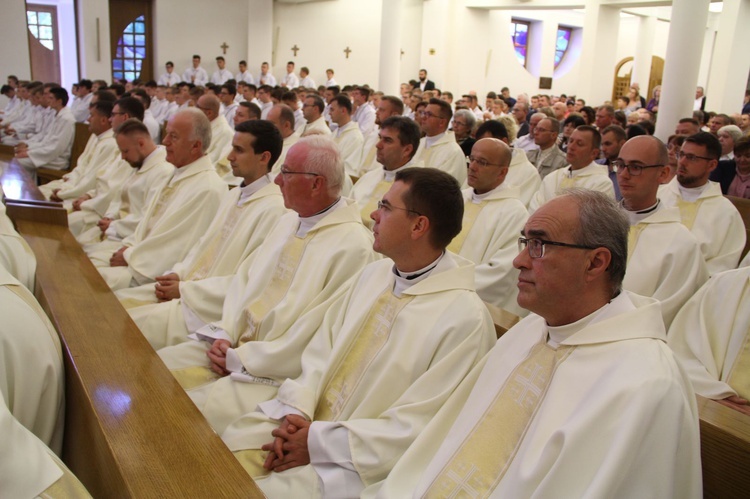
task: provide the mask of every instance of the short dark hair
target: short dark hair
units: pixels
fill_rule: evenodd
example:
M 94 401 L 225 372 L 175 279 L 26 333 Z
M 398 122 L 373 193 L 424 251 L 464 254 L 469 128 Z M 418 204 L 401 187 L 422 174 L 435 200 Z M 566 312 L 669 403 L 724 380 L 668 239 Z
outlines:
M 594 149 L 600 149 L 601 143 L 601 135 L 599 131 L 594 127 L 590 125 L 582 125 L 578 127 L 577 126 L 576 131 L 581 131 L 588 132 L 592 134 L 592 145 Z
M 87 79 L 82 79 L 78 82 L 78 86 L 86 88 L 90 91 L 92 89 L 93 83 L 91 80 Z
M 275 125 L 269 121 L 265 120 L 253 120 L 240 123 L 235 126 L 235 132 L 242 133 L 248 133 L 254 136 L 255 139 L 252 144 L 253 151 L 258 154 L 268 151 L 272 155 L 268 165 L 268 170 L 271 171 L 272 167 L 280 157 L 283 146 L 283 139 L 279 131 Z
M 647 137 L 648 133 L 643 127 L 638 124 L 631 124 L 626 127 L 626 135 L 628 140 L 634 137 L 643 135 Z
M 288 61 L 287 65 L 291 64 L 292 65 L 294 66 L 295 65 L 294 61 Z
M 251 118 L 260 119 L 262 114 L 262 112 L 259 106 L 251 102 L 244 101 L 239 103 L 239 105 L 248 109 L 250 113 Z
M 9 85 L 5 84 L 0 88 L 0 93 L 1 95 L 5 95 L 11 92 L 13 89 L 14 88 Z
M 577 128 L 586 124 L 582 116 L 577 114 L 571 114 L 563 121 L 563 127 L 569 124 L 573 124 L 575 128 Z
M 305 99 L 310 98 L 313 100 L 313 106 L 318 108 L 319 112 L 322 114 L 325 108 L 325 103 L 324 101 L 319 95 L 311 93 L 309 93 L 305 95 Z
M 115 131 L 115 135 L 125 135 L 140 134 L 145 135 L 150 137 L 150 133 L 148 129 L 143 122 L 138 120 L 134 118 L 130 118 L 121 124 Z
M 130 92 L 131 96 L 137 96 L 142 103 L 144 107 L 144 111 L 150 107 L 151 102 L 151 98 L 145 90 L 139 88 L 135 88 Z
M 220 61 L 225 61 L 225 60 L 223 56 L 218 56 L 214 59 L 217 61 L 222 60 Z
M 440 109 L 441 114 L 440 118 L 448 120 L 452 119 L 453 113 L 450 104 L 440 99 L 436 98 L 432 98 L 428 101 L 430 105 L 437 105 Z
M 287 91 L 282 94 L 281 99 L 282 102 L 297 102 L 298 100 L 297 94 L 293 91 Z
M 95 110 L 100 114 L 107 118 L 111 117 L 114 106 L 114 102 L 112 101 L 101 100 L 97 100 L 97 102 L 89 106 L 90 111 Z
M 602 136 L 608 133 L 613 133 L 615 136 L 618 142 L 626 140 L 627 138 L 625 130 L 621 127 L 617 125 L 609 125 L 600 132 Z
M 148 80 L 144 85 L 144 87 L 149 88 L 157 88 L 158 86 L 156 81 L 154 80 Z
M 224 83 L 220 88 L 222 89 L 226 89 L 230 95 L 235 96 L 236 96 L 237 92 L 236 87 L 233 85 L 228 83 Z
M 647 120 L 642 120 L 636 123 L 646 131 L 648 135 L 654 135 L 655 131 L 655 127 L 653 123 L 651 121 Z
M 264 84 L 259 87 L 258 86 L 258 91 L 262 91 L 270 94 L 273 90 L 273 87 L 269 86 L 271 85 Z
M 398 97 L 390 95 L 384 95 L 381 100 L 389 103 L 395 110 L 399 114 L 403 114 L 404 104 L 402 100 Z
M 486 133 L 489 133 L 492 138 L 495 138 L 500 140 L 509 138 L 507 128 L 502 122 L 495 120 L 488 120 L 481 124 L 477 129 L 475 134 L 477 139 L 483 138 Z
M 56 100 L 61 100 L 63 107 L 67 105 L 69 99 L 68 96 L 68 92 L 64 88 L 57 86 L 58 87 L 53 87 L 49 89 L 50 94 L 52 94 Z
M 244 65 L 246 66 L 247 64 L 245 60 L 240 60 L 238 64 L 240 65 Z
M 169 66 L 174 67 L 174 65 L 172 61 L 167 61 L 165 65 L 165 66 Z
M 381 125 L 381 130 L 383 129 L 390 128 L 397 131 L 399 140 L 402 146 L 410 144 L 412 148 L 410 159 L 414 157 L 419 147 L 421 136 L 421 131 L 419 126 L 415 121 L 403 116 L 391 116 L 385 120 Z
M 705 147 L 707 155 L 712 159 L 719 160 L 722 154 L 721 151 L 721 145 L 718 139 L 712 134 L 708 132 L 699 132 L 686 138 L 684 143 L 691 143 L 696 145 Z
M 365 86 L 357 86 L 355 87 L 354 87 L 353 91 L 357 91 L 363 95 L 366 99 L 370 97 L 371 89 Z
M 326 87 L 326 90 L 330 90 L 333 94 L 335 96 L 337 96 L 340 92 L 341 90 L 339 86 L 338 85 L 334 85 L 332 86 Z
M 98 102 L 105 101 L 109 102 L 114 103 L 117 99 L 116 95 L 108 90 L 105 89 L 96 91 L 94 94 L 96 97 Z
M 397 172 L 395 180 L 407 184 L 410 188 L 401 195 L 406 208 L 411 211 L 426 217 L 430 223 L 429 241 L 437 249 L 445 249 L 456 236 L 461 232 L 464 209 L 464 204 L 460 186 L 455 178 L 451 175 L 438 169 L 426 167 L 405 168 Z
M 335 102 L 338 106 L 346 109 L 349 115 L 352 111 L 352 104 L 348 97 L 344 95 L 339 94 L 334 97 L 331 103 Z
M 735 156 L 742 155 L 746 154 L 746 153 L 750 152 L 750 137 L 744 136 L 735 142 L 733 150 Z
M 192 57 L 193 59 L 198 58 L 196 59 L 201 59 L 201 56 L 197 54 L 195 54 Z
M 117 97 L 121 97 L 125 92 L 125 87 L 119 83 L 115 83 L 109 86 L 110 90 L 114 91 L 114 92 Z
M 123 97 L 116 101 L 114 104 L 119 107 L 121 111 L 125 113 L 131 118 L 135 118 L 143 122 L 145 108 L 141 101 L 134 97 Z

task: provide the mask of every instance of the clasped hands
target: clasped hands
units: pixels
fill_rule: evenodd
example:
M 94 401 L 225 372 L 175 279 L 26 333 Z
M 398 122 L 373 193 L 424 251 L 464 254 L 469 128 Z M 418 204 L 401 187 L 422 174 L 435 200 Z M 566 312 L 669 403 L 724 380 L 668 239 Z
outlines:
M 270 451 L 264 463 L 264 468 L 271 471 L 280 472 L 310 463 L 310 457 L 307 442 L 311 422 L 299 415 L 289 414 L 282 421 L 280 426 L 271 433 L 275 438 L 273 442 L 263 445 L 261 450 Z

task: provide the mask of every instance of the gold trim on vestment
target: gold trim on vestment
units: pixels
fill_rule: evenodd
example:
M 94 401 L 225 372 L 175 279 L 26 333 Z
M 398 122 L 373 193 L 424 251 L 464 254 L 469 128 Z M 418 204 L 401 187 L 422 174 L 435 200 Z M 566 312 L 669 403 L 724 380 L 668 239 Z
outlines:
M 234 205 L 229 215 L 224 221 L 219 235 L 211 240 L 206 247 L 196 259 L 184 278 L 185 281 L 195 281 L 203 279 L 207 277 L 215 264 L 219 260 L 218 256 L 226 247 L 226 243 L 232 235 L 238 223 L 242 218 L 243 211 L 251 202 L 240 205 Z
M 628 237 L 628 244 L 627 263 L 629 263 L 637 245 L 638 240 L 642 231 L 646 228 L 646 224 L 639 223 L 630 227 Z
M 736 391 L 739 396 L 746 399 L 750 396 L 750 330 L 748 330 L 742 347 L 737 355 L 727 379 L 727 384 Z M 747 281 L 743 290 L 743 296 L 747 291 Z
M 263 467 L 269 451 L 265 451 L 257 449 L 247 449 L 249 450 L 234 451 L 233 455 L 240 463 L 249 475 L 254 478 L 264 477 L 269 475 L 271 472 Z
M 175 369 L 170 371 L 171 373 L 183 389 L 187 391 L 193 389 L 206 385 L 220 379 L 220 376 L 214 372 L 209 367 L 203 366 L 191 366 L 191 367 Z
M 365 226 L 371 229 L 374 225 L 374 221 L 370 218 L 370 214 L 377 209 L 378 202 L 382 200 L 383 195 L 390 189 L 392 183 L 384 179 L 378 182 L 371 193 L 367 202 L 360 211 L 360 215 Z
M 177 189 L 173 186 L 165 186 L 161 192 L 154 208 L 150 215 L 145 233 L 144 234 L 144 239 L 149 235 L 151 231 L 162 216 L 166 206 L 173 196 Z
M 464 204 L 464 213 L 461 232 L 454 238 L 448 246 L 447 249 L 455 254 L 459 254 L 480 213 L 487 204 L 487 201 L 483 201 L 477 204 L 469 201 Z
M 696 219 L 698 211 L 704 199 L 699 199 L 694 202 L 689 202 L 677 197 L 676 206 L 679 207 L 681 222 L 691 232 Z

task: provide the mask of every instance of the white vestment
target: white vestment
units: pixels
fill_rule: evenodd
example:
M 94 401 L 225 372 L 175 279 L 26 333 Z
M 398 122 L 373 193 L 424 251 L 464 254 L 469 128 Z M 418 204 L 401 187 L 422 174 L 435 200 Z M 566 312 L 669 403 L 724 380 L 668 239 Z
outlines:
M 234 129 L 234 117 L 239 106 L 240 105 L 234 102 L 224 108 L 223 116 L 232 129 Z
M 28 158 L 18 158 L 18 162 L 28 170 L 34 170 L 39 167 L 45 167 L 55 169 L 66 169 L 69 165 L 70 156 L 75 132 L 75 121 L 69 108 L 65 107 L 58 111 L 49 129 L 42 142 L 29 143 Z
M 592 163 L 587 166 L 578 170 L 574 170 L 569 166 L 555 170 L 544 177 L 539 189 L 529 204 L 529 211 L 532 215 L 537 209 L 552 199 L 563 194 L 564 190 L 575 187 L 588 189 L 603 192 L 613 199 L 615 198 L 613 185 L 608 175 L 607 166 Z
M 301 86 L 308 89 L 317 89 L 317 87 L 314 80 L 308 75 L 300 80 L 300 82 L 299 86 Z
M 191 314 L 191 321 L 199 320 L 202 325 L 220 320 L 223 302 L 230 284 L 241 263 L 260 246 L 282 215 L 286 212 L 279 188 L 266 176 L 256 181 L 258 189 L 245 197 L 243 189 L 239 187 L 225 193 L 223 202 L 208 231 L 192 249 L 185 259 L 170 269 L 180 277 L 179 289 L 181 297 L 167 302 L 157 303 L 153 284 L 120 290 L 116 294 L 147 339 L 155 350 L 168 346 L 188 341 L 184 314 Z
M 679 182 L 675 176 L 659 193 L 659 197 L 666 206 L 679 207 L 683 224 L 690 230 L 699 242 L 710 274 L 736 268 L 746 241 L 745 227 L 739 212 L 729 200 L 723 197 L 719 184 L 709 181 L 709 186 L 703 191 L 695 202 L 687 202 L 683 200 Z
M 300 138 L 300 134 L 295 132 L 283 139 L 283 143 L 282 150 L 281 154 L 278 159 L 274 164 L 272 168 L 271 173 L 272 177 L 274 178 L 280 173 L 282 165 L 284 165 L 286 156 L 289 150 Z
M 0 359 L 0 393 L 14 417 L 54 451 L 59 454 L 62 446 L 64 415 L 64 376 L 62 360 L 62 352 L 58 335 L 48 318 L 30 291 L 8 273 L 4 268 L 0 267 Z
M 169 87 L 179 84 L 182 80 L 178 74 L 174 72 L 169 73 L 165 72 L 165 73 L 161 75 L 157 83 L 164 86 Z
M 529 203 L 540 187 L 542 180 L 536 168 L 528 159 L 525 152 L 521 149 L 513 149 L 511 162 L 504 182 L 516 186 L 520 189 L 519 198 L 527 208 Z
M 303 136 L 313 131 L 318 132 L 325 136 L 331 136 L 331 131 L 326 122 L 322 114 L 318 119 L 310 123 L 306 124 L 302 133 Z
M 375 127 L 375 108 L 366 102 L 362 105 L 360 105 L 352 115 L 351 119 L 357 123 L 363 136 L 369 136 Z
M 271 497 L 339 497 L 357 495 L 362 488 L 385 478 L 396 460 L 419 434 L 465 376 L 492 346 L 495 336 L 488 312 L 473 290 L 473 264 L 447 252 L 431 271 L 413 284 L 394 274 L 392 260 L 384 259 L 365 268 L 329 309 L 320 328 L 302 356 L 302 376 L 285 381 L 278 390 L 277 398 L 260 405 L 263 411 L 246 414 L 228 427 L 221 436 L 231 451 L 256 450 L 258 456 L 261 445 L 272 441 L 271 431 L 285 414 L 300 413 L 313 422 L 308 436 L 311 464 L 280 473 L 272 473 L 257 483 Z M 246 467 L 252 475 L 259 470 Z
M 216 174 L 213 166 L 207 156 L 203 156 L 190 164 L 176 170 L 166 186 L 151 199 L 151 203 L 133 235 L 120 242 L 104 241 L 86 248 L 88 255 L 113 290 L 154 281 L 156 276 L 161 275 L 186 256 L 192 247 L 207 230 L 215 215 L 227 186 Z M 112 253 L 123 246 L 127 248 L 123 254 L 128 266 L 112 267 L 108 263 Z
M 249 71 L 246 70 L 245 72 L 238 72 L 235 77 L 236 81 L 239 83 L 240 81 L 244 81 L 249 84 L 253 84 L 255 83 L 254 79 L 252 75 Z
M 149 132 L 151 138 L 155 144 L 160 144 L 161 132 L 160 126 L 149 108 L 144 111 L 144 116 L 143 123 L 147 128 Z
M 455 139 L 455 135 L 450 131 L 446 131 L 445 133 L 434 137 L 423 137 L 420 141 L 419 147 L 414 159 L 415 162 L 421 162 L 424 167 L 430 167 L 438 169 L 450 174 L 459 182 L 459 185 L 464 185 L 467 177 L 467 164 L 466 157 Z
M 90 92 L 82 98 L 78 98 L 74 99 L 70 106 L 71 111 L 74 117 L 77 122 L 84 122 L 88 120 L 89 116 L 89 105 L 94 95 L 94 94 Z
M 191 66 L 185 70 L 182 76 L 182 80 L 188 83 L 192 83 L 197 86 L 205 86 L 209 82 L 209 78 L 207 72 L 201 67 L 195 68 Z
M 550 329 L 542 318 L 532 313 L 500 338 L 495 347 L 459 388 L 396 465 L 379 492 L 378 497 L 443 497 L 688 498 L 702 497 L 699 427 L 696 403 L 688 380 L 668 347 L 657 301 L 625 292 L 599 310 L 574 324 Z M 374 487 L 362 496 L 373 497 L 378 490 Z M 491 431 L 487 432 L 492 420 L 497 418 Z M 548 359 L 539 359 L 538 352 Z
M 258 86 L 264 85 L 268 85 L 272 87 L 274 87 L 277 85 L 277 81 L 275 77 L 271 74 L 270 73 L 264 74 L 261 73 L 259 76 L 259 84 Z
M 356 122 L 351 121 L 345 125 L 336 129 L 333 133 L 333 139 L 338 148 L 345 165 L 345 171 L 348 176 L 356 176 L 359 167 L 364 139 L 362 134 Z
M 637 294 L 654 298 L 660 301 L 665 326 L 668 328 L 677 313 L 683 305 L 703 284 L 708 278 L 708 272 L 697 241 L 693 235 L 680 223 L 680 215 L 676 209 L 663 207 L 663 205 L 648 217 L 631 226 L 628 243 L 629 250 L 626 275 L 623 281 L 623 288 Z
M 32 250 L 26 241 L 15 229 L 12 222 L 6 214 L 5 205 L 0 202 L 0 268 L 4 268 L 8 273 L 16 279 L 28 289 L 33 292 L 35 285 L 36 257 Z M 2 198 L 2 190 L 0 187 L 0 198 Z
M 94 188 L 98 170 L 119 158 L 120 152 L 115 139 L 112 128 L 98 135 L 92 134 L 89 139 L 83 153 L 79 156 L 77 166 L 60 180 L 56 180 L 40 186 L 42 193 L 49 198 L 54 189 L 59 189 L 57 196 L 64 200 L 74 200 Z
M 405 165 L 389 172 L 382 167 L 368 172 L 354 184 L 351 192 L 351 196 L 357 203 L 363 223 L 371 230 L 374 225 L 374 221 L 370 218 L 370 214 L 377 209 L 377 203 L 382 200 L 383 196 L 388 190 L 394 182 L 397 172 L 405 168 L 422 166 L 411 161 Z
M 517 284 L 519 271 L 513 267 L 512 261 L 518 254 L 518 239 L 528 217 L 528 211 L 518 197 L 519 188 L 504 184 L 481 196 L 475 196 L 472 188 L 464 189 L 463 196 L 465 205 L 462 231 L 447 248 L 475 263 L 475 280 L 477 293 L 484 301 L 522 317 L 529 313 L 517 304 L 518 289 Z
M 298 233 L 302 222 L 309 225 L 294 212 L 283 216 L 258 250 L 242 264 L 231 284 L 218 322 L 210 327 L 199 330 L 196 337 L 210 341 L 217 338 L 229 339 L 235 347 L 228 354 L 228 367 L 239 375 L 243 367 L 253 376 L 271 380 L 257 380 L 262 389 L 274 389 L 264 400 L 273 396 L 276 386 L 289 377 L 296 377 L 300 371 L 300 356 L 326 311 L 326 306 L 320 306 L 364 266 L 378 257 L 372 250 L 372 234 L 360 223 L 356 206 L 342 199 L 301 237 Z M 158 353 L 214 427 L 219 420 L 231 420 L 248 411 L 235 409 L 245 399 L 232 397 L 219 404 L 206 403 L 206 399 L 224 400 L 224 396 L 215 399 L 215 394 L 234 389 L 229 383 L 231 378 L 221 379 L 215 392 L 209 383 L 219 377 L 210 375 L 206 354 L 209 344 L 200 340 L 162 349 Z M 186 384 L 182 377 L 193 372 L 203 373 L 200 384 Z M 298 319 L 306 314 L 304 327 L 292 327 Z M 254 378 L 244 375 L 239 380 L 253 382 Z M 247 383 L 237 382 L 239 392 Z M 236 362 L 236 369 L 231 366 L 230 359 Z
M 224 171 L 219 171 L 218 163 L 223 159 L 227 157 L 231 151 L 233 136 L 234 138 L 234 131 L 223 116 L 219 115 L 211 123 L 211 142 L 205 154 L 208 156 L 211 162 L 217 169 L 217 174 L 222 178 L 226 179 L 227 175 L 233 179 L 234 177 L 231 172 L 231 167 L 228 172 Z
M 676 316 L 669 331 L 668 342 L 686 370 L 696 393 L 705 397 L 718 400 L 737 395 L 747 399 L 750 393 L 746 386 L 732 385 L 732 375 L 739 375 L 738 364 L 750 336 L 750 266 L 715 274 L 684 306 Z M 747 363 L 743 368 L 747 381 Z
M 143 217 L 150 203 L 150 199 L 160 191 L 174 173 L 174 167 L 166 161 L 166 150 L 162 147 L 157 147 L 151 154 L 144 159 L 144 164 L 127 178 L 104 212 L 103 216 L 112 220 L 105 234 L 96 226 L 98 220 L 92 221 L 94 212 L 99 213 L 101 209 L 97 202 L 92 207 L 92 212 L 90 217 L 84 216 L 83 223 L 89 223 L 93 225 L 81 227 L 81 232 L 77 239 L 82 245 L 95 243 L 106 237 L 110 242 L 121 241 L 132 235 Z M 88 210 L 88 206 L 84 202 L 81 211 Z
M 214 71 L 209 81 L 217 85 L 222 85 L 229 80 L 234 78 L 231 72 L 225 68 L 225 69 L 218 70 Z
M 299 86 L 299 79 L 296 74 L 292 72 L 293 73 L 287 73 L 282 79 L 280 85 L 291 89 L 295 88 Z

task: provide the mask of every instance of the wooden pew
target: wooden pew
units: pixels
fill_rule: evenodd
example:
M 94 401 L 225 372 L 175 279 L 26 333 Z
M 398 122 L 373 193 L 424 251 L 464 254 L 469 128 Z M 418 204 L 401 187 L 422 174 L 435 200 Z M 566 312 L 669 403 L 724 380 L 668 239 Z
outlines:
M 521 318 L 505 310 L 484 301 L 484 303 L 489 312 L 494 324 L 496 334 L 498 339 L 516 324 L 520 321 Z
M 69 168 L 62 170 L 46 168 L 41 167 L 37 169 L 37 175 L 41 185 L 50 181 L 62 178 L 62 176 L 75 168 L 79 157 L 84 150 L 91 134 L 87 124 L 77 122 L 75 125 L 75 131 L 70 160 Z
M 741 255 L 740 260 L 747 254 L 750 249 L 750 199 L 741 198 L 733 196 L 724 196 L 732 202 L 739 212 L 745 225 L 746 235 L 746 243 Z
M 37 257 L 36 296 L 60 335 L 63 348 L 66 377 L 66 422 L 63 459 L 94 497 L 263 497 L 257 486 L 210 427 L 142 335 L 65 226 L 39 222 L 30 212 L 42 210 L 39 206 L 23 205 L 15 213 L 28 212 L 13 220 Z

